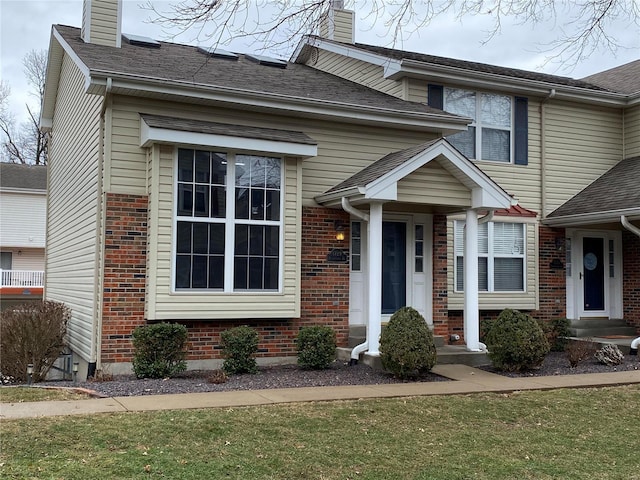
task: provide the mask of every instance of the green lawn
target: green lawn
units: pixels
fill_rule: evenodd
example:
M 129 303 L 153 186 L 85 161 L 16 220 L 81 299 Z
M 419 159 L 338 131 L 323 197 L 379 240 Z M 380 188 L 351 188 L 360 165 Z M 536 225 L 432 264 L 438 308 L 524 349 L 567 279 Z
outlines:
M 16 479 L 116 479 L 141 478 L 194 479 L 512 479 L 640 479 L 640 414 L 640 385 L 613 388 L 545 391 L 517 393 L 312 403 L 258 407 L 63 417 L 0 422 L 2 444 L 0 477 Z
M 27 387 L 19 386 L 15 387 L 9 386 L 0 387 L 0 403 L 15 403 L 24 402 L 47 401 L 74 400 L 89 399 L 89 395 L 79 393 L 66 389 L 54 389 L 34 387 Z

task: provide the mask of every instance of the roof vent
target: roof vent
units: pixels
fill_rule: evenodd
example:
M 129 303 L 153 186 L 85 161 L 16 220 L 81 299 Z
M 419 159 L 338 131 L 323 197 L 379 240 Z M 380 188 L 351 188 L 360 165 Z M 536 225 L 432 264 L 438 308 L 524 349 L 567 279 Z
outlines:
M 132 34 L 123 33 L 123 37 L 127 43 L 137 46 L 142 46 L 152 48 L 160 48 L 161 44 L 155 40 L 149 37 Z
M 266 56 L 254 54 L 245 54 L 246 58 L 261 65 L 270 66 L 283 69 L 287 68 L 287 62 L 283 60 L 278 59 Z
M 221 58 L 238 61 L 238 55 L 231 52 L 226 51 L 226 50 L 214 47 L 198 47 L 198 51 L 206 55 L 210 56 L 214 58 Z

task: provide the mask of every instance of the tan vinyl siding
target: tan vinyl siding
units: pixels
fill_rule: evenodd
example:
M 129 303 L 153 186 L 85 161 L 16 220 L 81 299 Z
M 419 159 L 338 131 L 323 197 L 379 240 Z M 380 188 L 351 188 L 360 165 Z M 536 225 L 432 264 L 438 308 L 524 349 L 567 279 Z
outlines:
M 636 105 L 636 106 L 629 108 L 624 111 L 624 141 L 625 145 L 624 156 L 626 158 L 631 158 L 636 156 L 640 156 L 640 105 Z
M 0 247 L 15 247 L 45 248 L 46 204 L 47 199 L 44 192 L 40 194 L 3 192 L 0 195 L 0 216 L 2 223 L 0 230 Z
M 45 267 L 45 253 L 43 248 L 19 248 L 8 249 L 3 247 L 2 251 L 12 251 L 12 263 L 11 270 L 34 271 L 44 271 Z
M 405 98 L 409 101 L 417 102 L 426 103 L 428 99 L 427 91 L 428 83 L 426 80 L 422 79 L 410 78 L 406 78 L 406 87 L 407 93 Z
M 538 308 L 538 293 L 536 279 L 538 274 L 537 267 L 537 223 L 526 223 L 526 253 L 525 257 L 526 269 L 526 292 L 479 292 L 479 304 L 481 310 L 501 310 L 505 308 L 528 310 L 534 310 Z M 447 230 L 448 242 L 448 268 L 447 272 L 448 282 L 448 306 L 450 310 L 464 310 L 464 293 L 454 291 L 454 255 L 453 244 L 454 232 L 453 221 L 449 221 Z M 494 217 L 495 222 L 508 221 L 507 217 Z
M 334 25 L 333 40 L 346 43 L 353 43 L 353 32 L 355 12 L 348 10 L 340 10 L 336 9 L 334 12 Z
M 398 198 L 398 202 L 429 204 L 440 205 L 467 206 L 471 205 L 471 192 L 446 170 L 435 161 L 432 161 L 409 175 L 398 182 L 397 188 Z
M 49 183 L 46 280 L 45 290 L 47 299 L 64 302 L 71 310 L 72 318 L 68 328 L 70 347 L 88 361 L 95 361 L 93 357 L 96 261 L 96 242 L 99 147 L 99 112 L 101 98 L 84 94 L 84 77 L 66 54 L 63 62 L 52 130 L 49 169 Z
M 149 272 L 154 278 L 155 286 L 149 289 L 147 311 L 151 319 L 200 319 L 269 318 L 291 318 L 299 316 L 300 254 L 299 229 L 301 214 L 299 183 L 299 161 L 294 159 L 286 159 L 284 163 L 285 180 L 284 191 L 284 225 L 283 237 L 284 241 L 283 284 L 282 293 L 247 294 L 243 293 L 191 293 L 187 292 L 171 293 L 171 271 L 173 267 L 173 204 L 175 149 L 162 146 L 158 151 L 159 169 L 157 177 L 152 173 L 151 178 L 160 181 L 157 189 L 153 184 L 151 190 L 150 235 L 156 235 L 153 225 L 157 222 L 157 238 L 150 237 L 150 259 L 156 263 L 155 269 Z M 154 194 L 157 190 L 159 200 L 154 202 Z M 155 165 L 150 169 L 155 172 Z
M 477 166 L 488 175 L 506 191 L 517 199 L 520 205 L 528 209 L 539 212 L 541 207 L 541 187 L 540 182 L 541 174 L 540 151 L 540 125 L 539 102 L 530 98 L 528 108 L 528 166 L 486 161 L 473 161 Z
M 254 113 L 248 115 L 244 112 L 220 109 L 196 105 L 190 105 L 117 96 L 113 101 L 113 139 L 110 167 L 111 177 L 109 186 L 105 185 L 106 190 L 116 193 L 147 194 L 147 155 L 139 145 L 140 112 L 163 115 L 170 115 L 225 123 L 244 124 L 287 130 L 302 131 L 318 142 L 318 156 L 302 161 L 303 175 L 303 188 L 302 197 L 304 205 L 316 205 L 314 197 L 324 192 L 386 154 L 425 142 L 434 138 L 433 134 L 401 131 L 388 128 L 368 127 L 315 120 L 306 120 L 302 124 L 299 119 Z
M 349 80 L 354 82 L 400 98 L 404 98 L 404 87 L 402 82 L 383 78 L 383 67 L 374 65 L 360 60 L 353 59 L 340 55 L 322 50 L 318 50 L 318 55 L 317 62 L 309 61 L 308 65 L 318 69 Z
M 620 109 L 581 105 L 564 102 L 553 102 L 546 105 L 546 168 L 547 202 L 545 215 L 550 213 L 595 180 L 622 159 L 622 115 Z
M 91 9 L 90 42 L 97 44 L 111 46 L 116 46 L 118 33 L 117 27 L 118 21 L 118 4 L 120 0 L 91 0 Z

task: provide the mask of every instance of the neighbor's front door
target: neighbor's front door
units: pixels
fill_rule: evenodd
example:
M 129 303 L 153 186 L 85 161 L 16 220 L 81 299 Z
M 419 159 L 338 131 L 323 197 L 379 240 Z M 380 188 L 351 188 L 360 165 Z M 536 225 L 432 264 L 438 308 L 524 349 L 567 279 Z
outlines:
M 603 311 L 606 309 L 605 300 L 605 275 L 604 238 L 592 237 L 583 237 L 582 253 L 583 259 L 583 308 L 585 312 Z

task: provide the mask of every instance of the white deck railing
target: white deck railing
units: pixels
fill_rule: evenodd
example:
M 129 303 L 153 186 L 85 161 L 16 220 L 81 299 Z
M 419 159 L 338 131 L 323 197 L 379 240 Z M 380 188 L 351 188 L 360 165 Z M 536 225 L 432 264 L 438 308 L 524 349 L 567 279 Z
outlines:
M 11 270 L 0 270 L 0 287 L 44 287 L 44 271 L 33 271 Z

